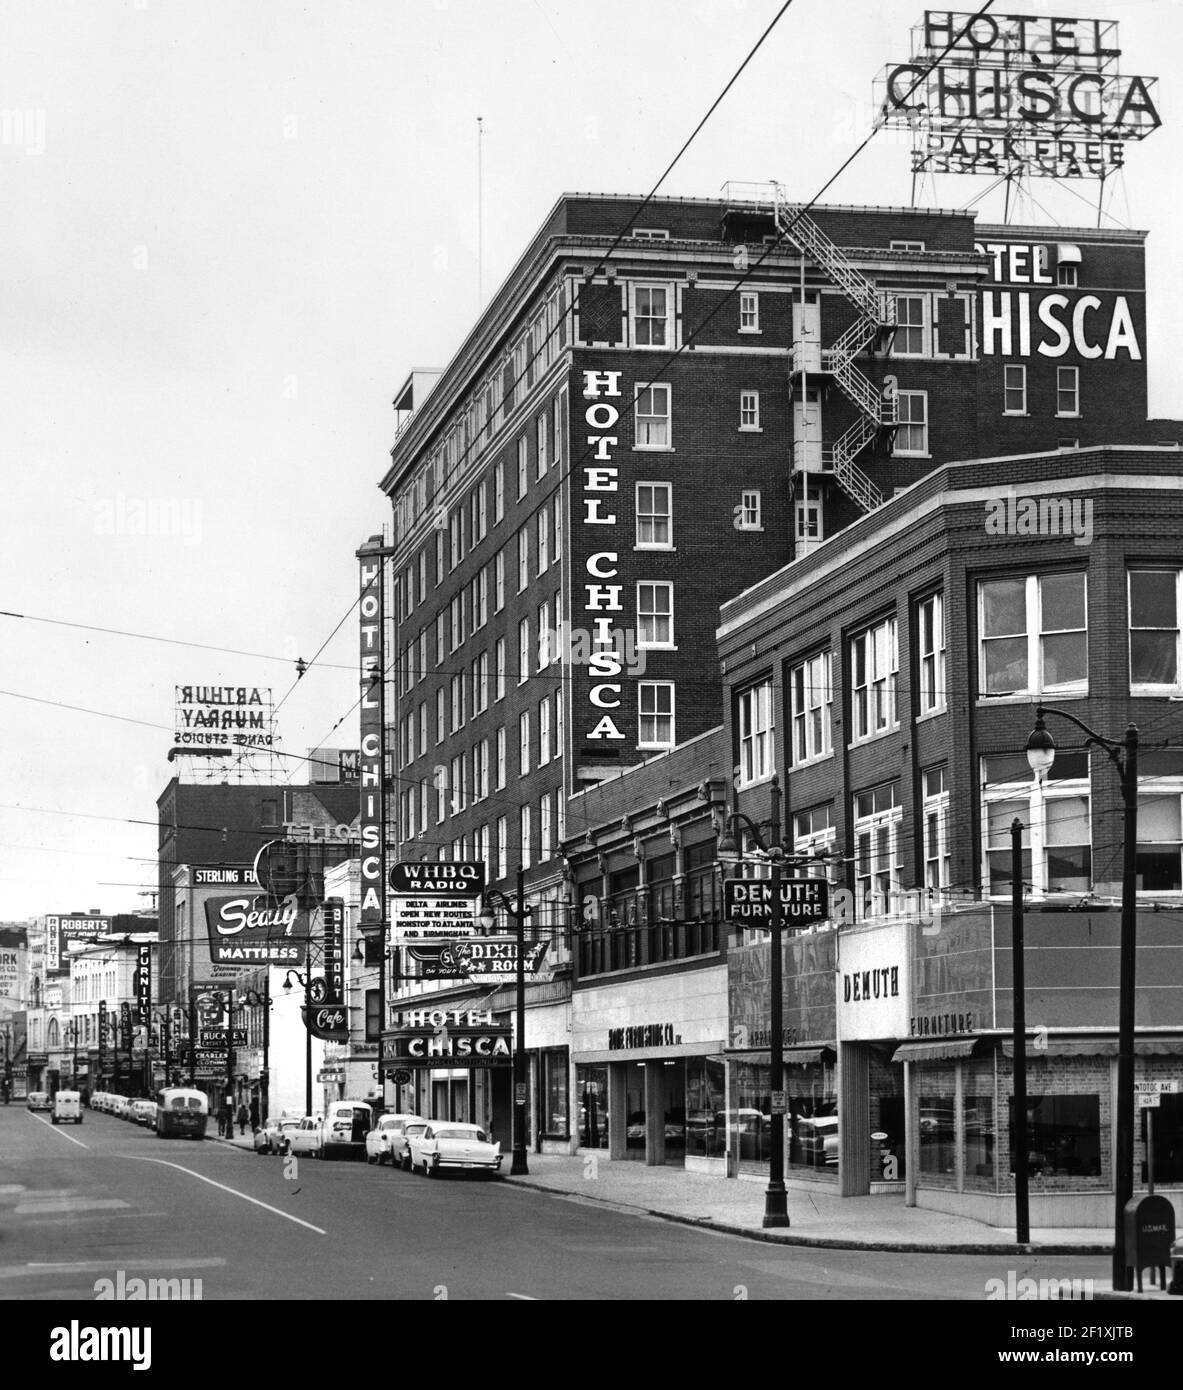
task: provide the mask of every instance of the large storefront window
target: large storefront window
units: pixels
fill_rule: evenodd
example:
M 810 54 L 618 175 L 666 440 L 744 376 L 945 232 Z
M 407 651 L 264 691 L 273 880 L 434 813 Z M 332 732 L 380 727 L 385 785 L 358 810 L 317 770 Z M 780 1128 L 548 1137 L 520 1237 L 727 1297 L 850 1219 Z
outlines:
M 1050 1095 L 1028 1099 L 1028 1166 L 1031 1176 L 1099 1176 L 1101 1172 L 1100 1102 L 1098 1095 Z M 1014 1151 L 1014 1098 L 1010 1102 L 1010 1148 Z
M 568 1052 L 566 1048 L 542 1051 L 541 1056 L 541 1106 L 542 1132 L 548 1137 L 569 1138 L 568 1077 L 569 1071 Z
M 579 1147 L 607 1150 L 609 1142 L 609 1098 L 608 1067 L 604 1065 L 581 1065 L 576 1068 L 579 1123 Z
M 992 1179 L 995 1174 L 994 1151 L 994 1103 L 991 1097 L 966 1095 L 964 1099 L 964 1127 L 965 1173 L 967 1179 L 979 1178 Z
M 725 1071 L 722 1061 L 700 1057 L 686 1059 L 686 1130 L 685 1149 L 687 1156 L 722 1157 L 726 1150 Z
M 838 1176 L 838 1120 L 833 1067 L 819 1066 L 788 1066 L 784 1069 L 788 1108 L 786 1146 L 787 1168 Z M 735 1150 L 741 1162 L 767 1163 L 770 1156 L 771 1101 L 770 1068 L 768 1063 L 736 1062 L 733 1092 L 735 1107 L 729 1117 L 735 1133 Z
M 1153 1114 L 1154 1176 L 1156 1184 L 1183 1184 L 1183 1094 L 1164 1094 L 1159 1097 L 1159 1107 L 1152 1110 L 1142 1109 L 1140 1122 L 1143 1147 L 1148 1139 L 1147 1116 Z M 1143 1162 L 1142 1181 L 1148 1182 L 1148 1165 Z
M 956 1165 L 955 1148 L 955 1104 L 952 1094 L 926 1094 L 922 1092 L 919 1101 L 919 1149 L 920 1169 L 921 1173 L 948 1174 L 955 1172 Z

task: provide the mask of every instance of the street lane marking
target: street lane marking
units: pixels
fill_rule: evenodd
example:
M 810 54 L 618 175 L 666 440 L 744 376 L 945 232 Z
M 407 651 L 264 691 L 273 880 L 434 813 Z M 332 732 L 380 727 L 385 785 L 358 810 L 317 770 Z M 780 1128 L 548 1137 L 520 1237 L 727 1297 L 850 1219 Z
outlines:
M 25 1265 L 0 1266 L 0 1279 L 68 1273 L 82 1273 L 109 1272 L 115 1263 L 124 1270 L 153 1270 L 160 1269 L 169 1271 L 212 1268 L 225 1266 L 227 1262 L 223 1258 L 175 1259 L 165 1259 L 117 1260 L 113 1259 L 67 1262 L 31 1262 Z
M 173 1168 L 195 1177 L 212 1186 L 271 1212 L 321 1235 L 327 1235 L 327 1231 L 277 1208 L 183 1166 L 166 1160 L 135 1155 L 126 1155 L 132 1161 L 141 1161 L 155 1163 Z
M 61 1134 L 61 1136 L 81 1147 L 89 1151 L 89 1146 L 76 1139 L 39 1115 L 30 1116 L 48 1128 Z
M 127 1209 L 131 1205 L 122 1199 L 114 1198 L 91 1198 L 84 1196 L 40 1198 L 39 1194 L 34 1192 L 17 1204 L 13 1210 L 13 1216 L 73 1214 L 83 1211 L 96 1210 Z
M 537 1297 L 509 1291 L 506 1296 L 510 1298 L 525 1301 L 540 1301 L 536 1298 Z

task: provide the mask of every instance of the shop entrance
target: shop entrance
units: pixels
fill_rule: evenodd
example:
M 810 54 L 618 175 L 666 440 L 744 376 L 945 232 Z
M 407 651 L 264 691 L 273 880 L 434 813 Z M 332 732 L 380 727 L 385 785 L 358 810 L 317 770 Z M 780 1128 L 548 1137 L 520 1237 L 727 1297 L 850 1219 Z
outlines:
M 651 1067 L 657 1067 L 661 1080 L 663 1137 L 665 1165 L 684 1166 L 686 1151 L 686 1066 L 684 1061 L 676 1060 L 662 1063 L 649 1063 Z
M 454 1122 L 467 1122 L 469 1118 L 468 1109 L 468 1077 L 460 1078 L 435 1079 L 432 1084 L 432 1100 L 431 1117 L 435 1119 L 445 1118 Z

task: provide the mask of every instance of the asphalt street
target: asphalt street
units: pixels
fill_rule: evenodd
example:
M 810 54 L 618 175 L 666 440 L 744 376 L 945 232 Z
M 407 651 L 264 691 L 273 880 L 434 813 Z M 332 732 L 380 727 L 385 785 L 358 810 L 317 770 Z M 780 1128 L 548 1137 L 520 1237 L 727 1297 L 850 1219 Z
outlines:
M 771 1300 L 985 1300 L 988 1280 L 1000 1278 L 1103 1279 L 1109 1266 L 1099 1256 L 978 1256 L 837 1251 L 778 1246 L 694 1229 L 594 1202 L 545 1194 L 503 1179 L 455 1174 L 433 1180 L 367 1164 L 258 1156 L 214 1142 L 163 1138 L 116 1118 L 87 1111 L 82 1125 L 55 1126 L 16 1103 L 0 1109 L 0 1300 L 94 1300 L 97 1281 L 138 1278 L 200 1280 L 202 1300 L 308 1299 L 487 1300 Z

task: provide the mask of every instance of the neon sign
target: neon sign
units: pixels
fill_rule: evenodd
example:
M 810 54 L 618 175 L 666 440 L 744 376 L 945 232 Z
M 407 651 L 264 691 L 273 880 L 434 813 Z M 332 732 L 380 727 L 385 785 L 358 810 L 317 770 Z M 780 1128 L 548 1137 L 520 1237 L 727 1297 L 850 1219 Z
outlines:
M 913 130 L 912 172 L 1040 176 L 1062 178 L 1104 177 L 1123 166 L 1126 141 L 1143 139 L 1162 123 L 1153 99 L 1158 78 L 1122 75 L 1116 21 L 1022 15 L 980 15 L 949 11 L 926 11 L 923 22 L 912 30 L 912 60 L 888 66 L 875 88 L 887 126 Z

